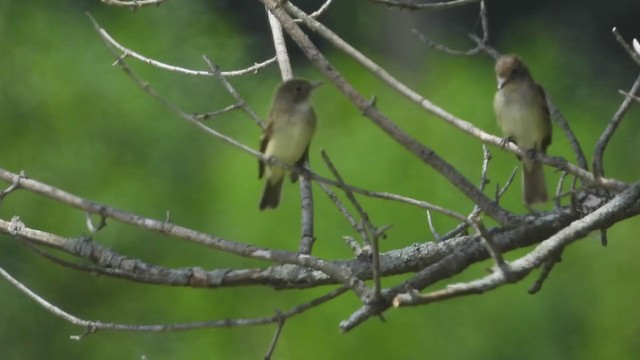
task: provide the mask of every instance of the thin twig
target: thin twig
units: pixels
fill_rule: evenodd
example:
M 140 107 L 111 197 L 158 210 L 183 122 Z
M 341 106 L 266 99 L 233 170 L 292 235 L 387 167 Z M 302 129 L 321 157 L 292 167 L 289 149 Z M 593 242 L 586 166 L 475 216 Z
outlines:
M 216 117 L 225 113 L 238 109 L 242 109 L 244 104 L 240 103 L 236 103 L 228 106 L 222 109 L 215 111 L 202 114 L 195 114 L 193 115 L 194 119 L 195 119 L 199 121 L 204 121 L 215 118 Z
M 285 81 L 293 78 L 293 73 L 288 55 L 285 41 L 281 25 L 278 21 L 268 9 L 266 9 L 267 14 L 276 52 L 276 56 L 281 74 L 282 80 Z
M 106 218 L 104 217 L 100 217 L 100 221 L 97 226 L 93 224 L 93 221 L 90 213 L 86 213 L 86 223 L 87 227 L 91 234 L 95 234 L 96 233 L 107 225 L 106 222 Z
M 254 318 L 227 319 L 185 323 L 146 325 L 124 324 L 85 320 L 77 317 L 65 311 L 46 300 L 21 283 L 0 267 L 0 276 L 2 277 L 28 297 L 53 314 L 72 324 L 87 328 L 87 332 L 79 336 L 70 337 L 75 340 L 79 340 L 89 334 L 94 333 L 99 330 L 142 332 L 168 332 L 192 330 L 206 328 L 251 326 L 272 324 L 302 313 L 310 309 L 328 301 L 344 293 L 348 288 L 343 286 L 309 302 L 297 306 L 287 311 L 277 315 L 266 317 Z
M 518 170 L 518 167 L 516 166 L 507 179 L 507 180 L 504 185 L 505 186 L 500 187 L 500 185 L 496 183 L 496 188 L 495 201 L 498 202 L 510 187 L 514 180 Z
M 532 295 L 535 294 L 541 290 L 542 286 L 557 263 L 561 262 L 561 256 L 564 249 L 565 248 L 561 248 L 560 250 L 553 254 L 543 263 L 541 267 L 541 271 L 539 276 L 535 283 L 528 289 L 528 293 Z
M 348 222 L 356 232 L 360 233 L 361 229 L 357 222 L 353 216 L 346 208 L 344 204 L 340 201 L 335 193 L 327 186 L 325 184 L 319 183 L 320 188 L 326 193 L 329 198 L 336 206 Z
M 264 359 L 266 360 L 270 360 L 276 345 L 278 341 L 283 327 L 285 323 L 285 319 L 282 317 L 282 313 L 280 310 L 276 310 L 276 315 L 278 318 L 277 327 L 269 347 L 265 355 Z
M 503 272 L 505 278 L 508 278 L 510 276 L 510 272 L 508 264 L 505 261 L 501 253 L 492 236 L 481 221 L 474 219 L 473 223 L 476 230 L 480 236 L 487 250 L 494 262 L 497 269 Z
M 372 226 L 367 225 L 363 225 L 369 241 L 370 246 L 371 244 L 372 266 L 373 280 L 374 284 L 373 291 L 373 302 L 377 303 L 382 300 L 381 287 L 381 276 L 379 248 L 379 234 L 372 234 L 369 232 L 377 230 Z
M 373 301 L 377 302 L 382 299 L 381 290 L 381 278 L 379 254 L 379 238 L 381 234 L 375 226 L 371 222 L 367 213 L 357 200 L 351 191 L 345 190 L 345 194 L 352 204 L 355 207 L 361 218 L 360 232 L 366 244 L 370 246 L 372 257 L 372 269 L 374 284 L 374 288 L 373 293 L 374 297 Z M 324 149 L 321 150 L 321 155 L 326 164 L 338 182 L 344 183 L 344 180 Z
M 311 17 L 316 18 L 320 17 L 320 16 L 326 12 L 331 4 L 332 4 L 333 0 L 326 0 L 324 4 L 319 7 L 316 11 L 310 14 Z M 297 20 L 300 21 L 302 20 Z
M 357 259 L 358 258 L 363 254 L 363 250 L 354 238 L 350 236 L 343 236 L 342 238 L 345 242 L 352 250 Z
M 633 61 L 640 65 L 640 53 L 637 53 L 631 48 L 618 31 L 616 27 L 613 27 L 612 32 L 614 36 L 617 41 L 629 55 Z M 637 42 L 637 40 L 634 44 L 634 48 Z
M 114 0 L 101 0 L 104 4 L 120 7 L 125 7 L 130 8 L 134 10 L 144 7 L 149 6 L 158 6 L 170 0 L 132 0 L 128 1 Z
M 5 189 L 1 191 L 0 192 L 0 205 L 1 205 L 6 196 L 20 188 L 20 181 L 22 178 L 26 178 L 24 171 L 21 171 L 18 177 L 12 182 L 10 186 L 9 186 Z
M 444 45 L 435 42 L 428 38 L 422 33 L 416 29 L 412 29 L 413 33 L 424 43 L 428 46 L 433 49 L 450 55 L 457 56 L 472 56 L 478 54 L 482 49 L 480 45 L 477 45 L 473 48 L 466 50 L 460 50 L 452 49 Z
M 119 53 L 135 59 L 155 67 L 158 68 L 170 71 L 195 76 L 214 76 L 213 72 L 200 70 L 194 70 L 168 64 L 146 57 L 120 44 L 103 28 L 99 24 L 91 15 L 88 11 L 86 14 L 92 22 L 96 30 L 104 41 L 112 48 L 117 49 Z M 260 70 L 277 61 L 275 55 L 274 57 L 259 63 L 255 63 L 249 67 L 237 70 L 227 71 L 222 72 L 222 76 L 229 77 L 240 76 L 248 74 L 256 74 Z
M 460 50 L 452 49 L 444 45 L 432 41 L 416 29 L 412 30 L 414 34 L 418 36 L 419 39 L 430 47 L 444 53 L 455 56 L 472 56 L 477 54 L 486 49 L 489 39 L 489 33 L 488 18 L 486 8 L 484 1 L 480 1 L 480 9 L 479 16 L 481 24 L 482 36 L 480 37 L 472 33 L 467 34 L 471 39 L 476 42 L 476 46 L 467 50 Z
M 557 209 L 561 208 L 562 204 L 561 205 L 561 200 L 563 196 L 563 192 L 562 191 L 564 186 L 564 182 L 567 176 L 567 172 L 562 172 L 558 181 L 556 188 L 554 199 L 554 207 Z
M 601 244 L 604 248 L 605 247 L 608 245 L 608 241 L 607 230 L 605 229 L 600 229 L 600 236 Z
M 437 242 L 441 241 L 442 239 L 441 235 L 438 233 L 433 223 L 431 213 L 428 209 L 426 212 L 427 220 L 428 225 L 431 232 L 434 237 L 434 240 Z M 463 224 L 468 226 L 465 222 Z
M 587 162 L 586 157 L 577 138 L 571 128 L 568 122 L 559 109 L 553 102 L 547 93 L 545 92 L 549 109 L 552 117 L 561 128 L 569 141 L 573 151 L 576 156 L 577 164 L 583 169 L 588 171 L 588 166 Z
M 415 4 L 410 2 L 399 0 L 369 0 L 372 2 L 384 5 L 392 8 L 396 8 L 404 10 L 409 10 L 413 11 L 418 10 L 445 10 L 460 6 L 466 5 L 480 1 L 481 0 L 454 0 L 443 2 L 423 4 Z
M 219 81 L 230 95 L 237 101 L 237 105 L 254 120 L 255 123 L 262 128 L 264 127 L 264 123 L 260 117 L 249 107 L 244 99 L 240 95 L 237 91 L 229 82 L 216 64 L 215 64 L 205 55 L 203 55 L 203 59 L 208 66 L 211 72 Z M 121 62 L 120 66 L 124 66 L 124 62 Z M 194 116 L 194 120 L 198 121 L 198 118 Z M 128 73 L 132 73 L 130 69 Z
M 594 148 L 593 163 L 593 174 L 597 177 L 604 177 L 603 158 L 605 149 L 609 141 L 618 127 L 631 104 L 632 100 L 629 96 L 626 96 L 617 110 L 607 125 L 597 142 Z M 635 95 L 640 88 L 640 74 L 634 82 L 629 92 L 630 95 Z
M 617 91 L 622 95 L 625 96 L 629 97 L 639 103 L 640 103 L 640 97 L 631 94 L 622 90 Z
M 461 223 L 453 229 L 440 238 L 440 242 L 446 240 L 456 236 L 464 231 L 466 231 L 472 223 L 472 219 L 476 219 L 479 217 L 482 210 L 478 205 L 474 205 L 473 209 L 467 217 L 469 221 Z M 484 192 L 485 188 L 490 182 L 488 175 L 489 162 L 493 158 L 488 148 L 485 144 L 482 144 L 483 156 L 483 160 L 481 168 L 481 175 L 478 187 L 480 191 Z
M 368 229 L 366 228 L 369 224 L 369 219 L 368 215 L 357 200 L 351 191 L 345 190 L 344 192 L 347 198 L 351 203 L 354 207 L 360 216 L 362 224 L 358 226 L 358 231 L 363 239 L 370 247 L 371 245 L 370 240 L 367 234 Z M 345 183 L 342 177 L 333 163 L 324 149 L 321 149 L 321 155 L 325 163 L 333 175 L 336 180 L 340 183 Z

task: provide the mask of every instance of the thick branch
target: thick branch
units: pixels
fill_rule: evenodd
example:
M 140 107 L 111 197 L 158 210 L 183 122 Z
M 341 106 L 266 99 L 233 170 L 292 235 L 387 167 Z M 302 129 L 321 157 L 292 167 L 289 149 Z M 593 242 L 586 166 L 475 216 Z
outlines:
M 0 169 L 0 178 L 11 183 L 17 183 L 20 188 L 31 191 L 42 196 L 50 198 L 74 208 L 150 231 L 175 237 L 239 256 L 268 261 L 289 264 L 295 264 L 308 267 L 325 273 L 331 277 L 335 277 L 349 286 L 363 299 L 370 297 L 370 293 L 364 283 L 353 276 L 346 270 L 321 259 L 305 255 L 301 255 L 282 250 L 271 249 L 230 241 L 208 234 L 203 233 L 164 221 L 147 218 L 118 209 L 99 204 L 79 197 L 46 184 Z
M 470 294 L 480 294 L 508 283 L 520 280 L 568 245 L 576 240 L 584 237 L 594 230 L 603 228 L 615 218 L 619 216 L 640 199 L 640 181 L 630 187 L 597 210 L 574 222 L 537 246 L 533 251 L 509 264 L 509 277 L 503 271 L 496 271 L 485 277 L 471 282 L 451 285 L 445 289 L 436 291 L 425 295 L 417 295 L 411 292 L 399 295 L 394 300 L 394 306 L 419 305 Z

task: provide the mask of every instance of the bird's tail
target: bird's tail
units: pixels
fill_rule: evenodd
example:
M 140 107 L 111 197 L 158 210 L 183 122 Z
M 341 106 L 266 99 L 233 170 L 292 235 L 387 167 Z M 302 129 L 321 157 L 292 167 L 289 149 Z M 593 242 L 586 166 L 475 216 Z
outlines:
M 540 162 L 534 162 L 528 166 L 523 163 L 523 195 L 525 204 L 529 205 L 537 203 L 543 203 L 548 201 L 547 189 L 544 175 L 543 166 Z
M 262 198 L 259 205 L 259 209 L 262 210 L 269 208 L 274 209 L 279 205 L 284 177 L 279 177 L 281 178 L 274 183 L 267 179 L 265 187 Z

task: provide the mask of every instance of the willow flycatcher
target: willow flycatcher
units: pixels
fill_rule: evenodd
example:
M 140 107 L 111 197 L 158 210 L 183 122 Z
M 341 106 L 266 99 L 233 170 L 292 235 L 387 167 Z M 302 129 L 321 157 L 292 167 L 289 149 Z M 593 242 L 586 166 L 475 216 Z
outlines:
M 272 157 L 287 164 L 301 167 L 308 158 L 309 145 L 316 127 L 316 118 L 314 110 L 309 100 L 310 92 L 322 83 L 318 82 L 313 83 L 302 79 L 292 79 L 284 82 L 276 89 L 265 129 L 261 137 L 260 150 L 266 157 Z M 265 176 L 267 180 L 262 198 L 259 205 L 260 210 L 277 207 L 280 201 L 285 169 L 276 165 L 267 165 L 259 160 L 259 178 Z M 294 183 L 298 178 L 298 174 L 291 172 L 289 177 Z
M 538 151 L 545 153 L 551 142 L 552 131 L 549 111 L 544 90 L 532 77 L 527 67 L 517 55 L 511 54 L 502 56 L 498 59 L 495 68 L 498 85 L 493 104 L 498 124 L 502 130 L 506 141 L 512 141 L 520 147 L 528 151 L 527 156 L 521 158 L 523 166 L 523 196 L 526 205 L 546 202 L 548 198 L 542 163 L 531 160 L 531 155 Z

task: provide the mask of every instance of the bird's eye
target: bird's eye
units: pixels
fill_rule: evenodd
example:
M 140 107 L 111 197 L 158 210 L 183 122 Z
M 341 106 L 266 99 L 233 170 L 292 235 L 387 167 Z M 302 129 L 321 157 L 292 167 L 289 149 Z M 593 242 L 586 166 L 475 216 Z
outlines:
M 299 86 L 295 88 L 295 90 L 297 93 L 301 93 L 302 91 L 302 87 Z

